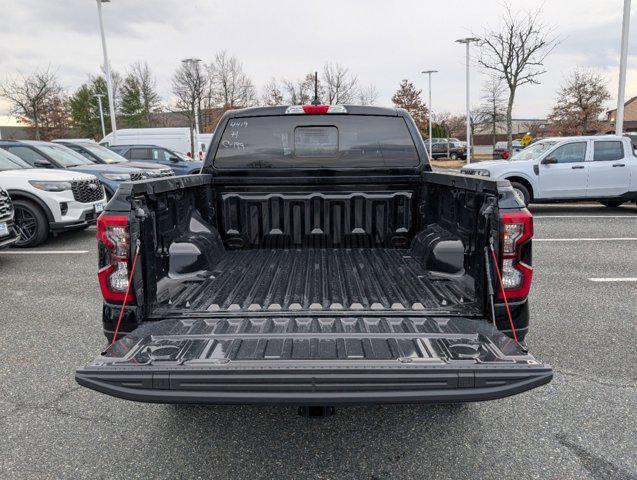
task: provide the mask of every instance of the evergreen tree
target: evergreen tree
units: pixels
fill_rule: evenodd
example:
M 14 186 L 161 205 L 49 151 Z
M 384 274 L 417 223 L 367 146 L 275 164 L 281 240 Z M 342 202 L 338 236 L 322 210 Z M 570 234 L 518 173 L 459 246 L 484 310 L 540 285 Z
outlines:
M 392 97 L 393 104 L 398 108 L 402 108 L 408 111 L 414 120 L 423 138 L 428 136 L 428 109 L 420 97 L 421 91 L 416 89 L 413 83 L 405 79 L 401 81 L 399 89 Z
M 102 135 L 97 98 L 93 97 L 95 92 L 92 85 L 86 83 L 79 87 L 69 99 L 69 110 L 72 127 L 77 131 L 79 136 L 96 139 L 100 139 Z M 102 99 L 106 114 L 108 109 L 105 97 Z M 107 127 L 110 128 L 110 123 L 105 120 Z
M 130 128 L 140 128 L 149 126 L 146 113 L 144 107 L 140 86 L 135 77 L 129 74 L 124 80 L 122 88 L 122 95 L 120 113 L 123 126 Z

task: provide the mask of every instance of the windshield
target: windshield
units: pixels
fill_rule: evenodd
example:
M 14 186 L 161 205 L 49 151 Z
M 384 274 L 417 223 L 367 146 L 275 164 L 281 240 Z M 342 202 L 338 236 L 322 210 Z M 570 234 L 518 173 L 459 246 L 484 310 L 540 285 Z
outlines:
M 37 148 L 47 155 L 53 158 L 56 162 L 65 167 L 72 167 L 82 165 L 92 165 L 93 163 L 79 154 L 63 146 L 55 145 L 36 145 Z
M 194 161 L 194 159 L 186 155 L 176 151 L 169 149 L 165 149 L 170 152 L 170 154 L 179 158 L 184 161 Z
M 120 155 L 112 150 L 97 144 L 81 143 L 80 145 L 87 150 L 99 158 L 103 162 L 108 164 L 119 163 L 124 163 L 128 161 Z
M 537 158 L 558 142 L 554 141 L 544 141 L 533 144 L 527 147 L 523 150 L 516 154 L 512 156 L 510 160 L 512 161 L 529 160 Z
M 28 169 L 32 168 L 30 165 L 15 155 L 0 148 L 0 171 L 16 170 L 21 169 Z

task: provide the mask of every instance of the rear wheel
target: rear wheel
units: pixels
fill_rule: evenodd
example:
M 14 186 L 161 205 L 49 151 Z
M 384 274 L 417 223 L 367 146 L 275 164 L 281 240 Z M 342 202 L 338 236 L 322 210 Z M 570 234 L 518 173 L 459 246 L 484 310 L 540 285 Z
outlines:
M 530 203 L 531 197 L 530 193 L 527 187 L 521 183 L 515 182 L 510 182 L 515 192 L 522 201 L 523 201 L 525 206 L 526 206 Z
M 14 219 L 16 227 L 20 235 L 19 239 L 14 245 L 25 248 L 34 247 L 42 243 L 47 239 L 49 232 L 49 226 L 45 215 L 41 208 L 32 202 L 18 199 L 13 202 L 15 214 Z
M 601 203 L 607 207 L 612 208 L 616 208 L 620 206 L 626 202 L 619 200 L 607 200 L 599 202 Z

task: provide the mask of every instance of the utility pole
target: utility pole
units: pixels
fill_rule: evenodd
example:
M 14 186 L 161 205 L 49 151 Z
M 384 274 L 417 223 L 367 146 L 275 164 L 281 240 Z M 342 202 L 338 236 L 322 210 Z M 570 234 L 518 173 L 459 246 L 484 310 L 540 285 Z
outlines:
M 615 127 L 615 134 L 619 136 L 623 135 L 624 109 L 626 74 L 627 66 L 628 43 L 630 20 L 631 0 L 624 0 L 624 4 L 622 28 L 620 63 L 618 94 Z
M 94 94 L 93 96 L 97 98 L 99 107 L 101 125 L 102 133 L 102 137 L 103 139 L 106 135 L 104 117 L 103 113 L 102 100 L 103 94 Z
M 467 142 L 466 140 L 467 149 L 466 156 L 468 165 L 471 161 L 471 131 L 470 108 L 470 43 L 480 41 L 480 39 L 475 37 L 466 37 L 455 41 L 458 43 L 465 44 L 466 48 L 466 132 Z
M 429 150 L 428 150 L 430 161 L 433 157 L 432 156 L 432 116 L 433 112 L 432 107 L 432 97 L 431 78 L 431 74 L 439 72 L 436 70 L 428 70 L 420 72 L 428 75 L 428 86 L 429 92 L 428 90 L 429 100 L 429 116 L 428 114 L 429 120 L 428 124 L 429 142 Z
M 111 0 L 96 0 L 97 4 L 99 21 L 104 61 L 104 69 L 106 77 L 108 95 L 110 116 L 111 125 L 113 136 L 113 140 L 112 144 L 115 144 L 116 130 L 117 130 L 115 109 L 113 88 L 110 65 L 108 58 L 102 15 L 102 3 L 109 3 Z

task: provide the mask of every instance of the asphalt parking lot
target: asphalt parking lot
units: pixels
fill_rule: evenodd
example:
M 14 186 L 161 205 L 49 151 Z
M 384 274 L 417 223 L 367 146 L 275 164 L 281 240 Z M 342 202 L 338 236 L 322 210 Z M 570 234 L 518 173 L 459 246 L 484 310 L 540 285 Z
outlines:
M 0 384 L 0 478 L 306 478 L 310 479 L 461 478 L 569 478 L 620 479 L 637 478 L 637 415 L 636 358 L 637 281 L 618 281 L 637 276 L 637 208 L 633 206 L 612 210 L 595 204 L 535 206 L 534 284 L 531 297 L 533 327 L 528 339 L 532 354 L 555 367 L 555 378 L 550 385 L 504 400 L 458 406 L 389 406 L 341 408 L 331 419 L 304 419 L 292 408 L 260 407 L 197 407 L 138 404 L 108 397 L 78 386 L 73 379 L 74 368 L 93 359 L 105 343 L 101 331 L 94 230 L 63 235 L 32 251 L 0 251 Z

